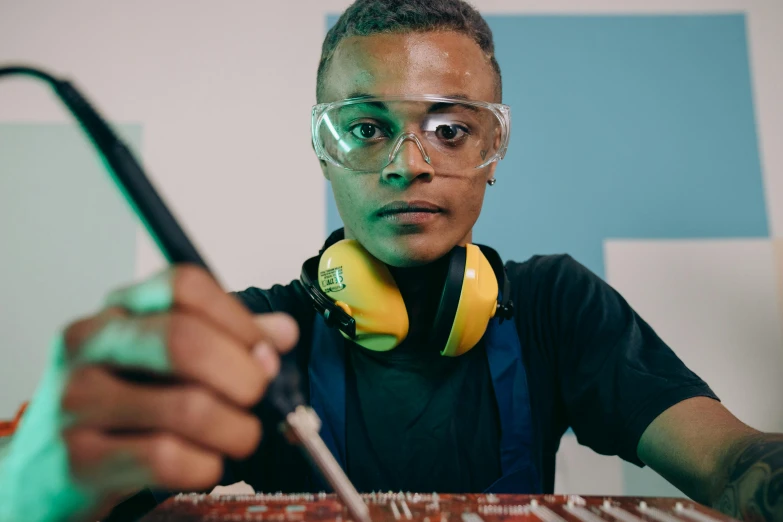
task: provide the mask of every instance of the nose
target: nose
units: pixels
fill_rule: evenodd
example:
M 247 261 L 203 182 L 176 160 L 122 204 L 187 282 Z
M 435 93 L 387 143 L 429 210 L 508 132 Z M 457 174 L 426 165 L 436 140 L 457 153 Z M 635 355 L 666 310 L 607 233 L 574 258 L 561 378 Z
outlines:
M 406 133 L 399 137 L 390 154 L 391 162 L 382 170 L 382 177 L 385 181 L 393 183 L 395 182 L 408 184 L 416 179 L 431 180 L 434 175 L 434 170 L 429 156 L 417 136 L 412 133 Z

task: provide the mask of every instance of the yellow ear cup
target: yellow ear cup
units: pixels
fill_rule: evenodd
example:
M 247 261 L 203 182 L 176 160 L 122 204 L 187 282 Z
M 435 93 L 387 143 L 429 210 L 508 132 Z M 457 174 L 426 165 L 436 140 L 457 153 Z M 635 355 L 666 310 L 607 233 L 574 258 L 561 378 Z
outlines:
M 337 301 L 336 300 L 335 305 L 342 309 L 347 315 L 352 316 L 352 311 L 349 305 L 348 304 L 341 301 Z
M 497 278 L 488 260 L 476 245 L 467 244 L 465 271 L 458 305 L 452 328 L 445 347 L 441 353 L 445 356 L 460 356 L 475 346 L 484 334 L 491 318 L 495 315 L 499 288 Z
M 386 266 L 374 257 L 355 240 L 341 240 L 330 247 L 321 255 L 318 271 L 318 282 L 322 291 L 356 321 L 356 338 L 352 341 L 366 348 L 375 351 L 387 351 L 393 349 L 404 340 L 408 332 L 408 315 L 403 299 L 391 274 Z

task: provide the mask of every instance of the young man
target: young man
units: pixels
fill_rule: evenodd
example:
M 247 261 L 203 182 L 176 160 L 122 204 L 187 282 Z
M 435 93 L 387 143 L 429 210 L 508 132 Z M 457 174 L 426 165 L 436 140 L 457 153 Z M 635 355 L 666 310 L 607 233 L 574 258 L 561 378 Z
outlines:
M 206 490 L 220 481 L 245 481 L 260 491 L 316 491 L 323 488 L 299 453 L 276 432 L 277 413 L 262 396 L 280 367 L 279 353 L 301 370 L 303 393 L 324 420 L 323 436 L 358 490 L 552 492 L 555 458 L 561 436 L 571 426 L 582 443 L 601 453 L 653 468 L 692 498 L 738 517 L 783 521 L 783 436 L 760 433 L 741 423 L 719 403 L 707 385 L 688 369 L 614 290 L 568 256 L 546 256 L 505 264 L 514 311 L 510 322 L 491 319 L 480 341 L 458 357 L 443 356 L 431 336 L 454 248 L 468 244 L 509 133 L 501 98 L 501 80 L 489 28 L 477 12 L 460 0 L 359 0 L 344 13 L 324 42 L 317 86 L 318 104 L 313 140 L 325 178 L 330 182 L 345 227 L 328 238 L 325 248 L 344 238 L 353 239 L 388 268 L 406 306 L 409 325 L 404 341 L 389 351 L 374 351 L 345 340 L 314 311 L 313 301 L 299 282 L 227 296 L 208 275 L 191 267 L 177 267 L 157 278 L 113 294 L 105 311 L 68 326 L 57 372 L 63 383 L 64 394 L 40 392 L 38 402 L 57 401 L 48 416 L 69 415 L 61 437 L 67 457 L 66 476 L 42 503 L 67 490 L 76 492 L 73 513 L 100 514 L 144 487 L 163 491 Z M 116 367 L 151 370 L 174 378 L 147 382 L 129 379 Z M 258 318 L 241 308 L 237 296 Z

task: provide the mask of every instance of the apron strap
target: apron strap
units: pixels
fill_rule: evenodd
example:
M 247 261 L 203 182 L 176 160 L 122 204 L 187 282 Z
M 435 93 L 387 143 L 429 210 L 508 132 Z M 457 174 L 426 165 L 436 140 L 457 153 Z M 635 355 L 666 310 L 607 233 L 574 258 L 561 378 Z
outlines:
M 346 471 L 346 379 L 345 348 L 342 336 L 338 330 L 327 327 L 322 316 L 316 315 L 314 319 L 312 348 L 309 362 L 310 404 L 321 420 L 321 437 L 344 471 Z M 320 482 L 327 485 L 321 477 Z
M 533 437 L 533 425 L 527 377 L 522 358 L 522 348 L 514 320 L 499 321 L 491 320 L 485 336 L 485 346 L 496 399 L 498 405 L 501 429 L 500 453 L 502 474 L 504 479 L 504 490 L 513 490 L 517 493 L 539 493 L 542 489 L 540 477 L 534 456 Z
M 488 492 L 529 493 L 541 493 L 542 487 L 533 449 L 533 426 L 527 377 L 522 358 L 522 349 L 514 320 L 503 321 L 491 320 L 484 338 L 487 357 L 500 418 L 501 431 L 500 454 L 502 477 L 491 486 Z M 322 421 L 321 437 L 342 468 L 347 473 L 346 446 L 346 350 L 344 339 L 337 329 L 327 327 L 322 317 L 317 314 L 314 319 L 312 345 L 309 365 L 310 399 L 311 405 Z M 325 492 L 331 489 L 321 477 L 314 478 Z

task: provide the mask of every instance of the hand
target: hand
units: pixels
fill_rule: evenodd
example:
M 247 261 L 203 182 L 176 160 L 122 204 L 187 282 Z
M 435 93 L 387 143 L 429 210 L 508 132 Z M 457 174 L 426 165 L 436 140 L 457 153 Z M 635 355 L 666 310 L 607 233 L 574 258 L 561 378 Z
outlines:
M 199 491 L 215 485 L 221 477 L 224 456 L 240 459 L 251 455 L 261 439 L 261 423 L 247 410 L 261 399 L 269 382 L 276 376 L 280 364 L 278 354 L 293 347 L 298 336 L 296 324 L 288 315 L 272 314 L 254 317 L 232 296 L 224 292 L 206 272 L 190 266 L 180 266 L 153 279 L 111 294 L 108 307 L 97 315 L 70 324 L 64 332 L 63 362 L 65 371 L 59 408 L 65 419 L 61 433 L 72 479 L 96 501 L 90 516 L 103 515 L 122 498 L 145 487 L 178 491 Z

